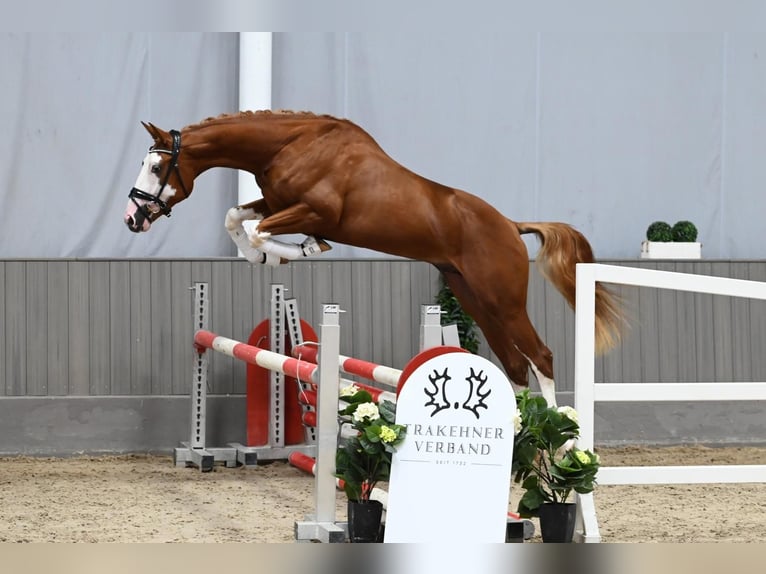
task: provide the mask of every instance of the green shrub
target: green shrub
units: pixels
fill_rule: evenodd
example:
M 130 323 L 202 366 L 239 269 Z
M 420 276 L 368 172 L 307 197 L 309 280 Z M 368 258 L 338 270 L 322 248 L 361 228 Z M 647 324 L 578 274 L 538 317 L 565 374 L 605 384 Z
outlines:
M 647 240 L 654 242 L 669 242 L 673 241 L 672 227 L 664 221 L 654 221 L 648 228 L 646 234 Z
M 683 220 L 676 223 L 672 228 L 672 240 L 675 242 L 696 242 L 698 234 L 697 228 L 692 222 Z

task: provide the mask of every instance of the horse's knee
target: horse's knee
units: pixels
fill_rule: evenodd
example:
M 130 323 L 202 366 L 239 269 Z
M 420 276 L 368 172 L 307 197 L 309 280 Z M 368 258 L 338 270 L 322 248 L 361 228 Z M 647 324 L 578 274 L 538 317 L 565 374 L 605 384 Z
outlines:
M 233 230 L 240 226 L 243 221 L 254 219 L 261 219 L 260 215 L 256 213 L 254 209 L 241 206 L 236 206 L 229 209 L 226 214 L 225 221 L 225 228 L 228 230 Z

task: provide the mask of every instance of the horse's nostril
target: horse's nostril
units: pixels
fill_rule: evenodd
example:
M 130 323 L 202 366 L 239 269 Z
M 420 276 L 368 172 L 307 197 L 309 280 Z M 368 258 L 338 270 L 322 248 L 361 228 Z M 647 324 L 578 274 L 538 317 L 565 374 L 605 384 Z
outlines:
M 128 227 L 132 232 L 136 233 L 140 231 L 139 228 L 136 223 L 135 219 L 131 216 L 127 216 L 125 219 L 125 222 Z

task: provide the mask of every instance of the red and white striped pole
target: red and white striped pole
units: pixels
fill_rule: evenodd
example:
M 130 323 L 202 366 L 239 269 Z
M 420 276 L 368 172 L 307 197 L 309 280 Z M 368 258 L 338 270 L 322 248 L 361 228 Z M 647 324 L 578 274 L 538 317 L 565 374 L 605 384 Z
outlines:
M 267 369 L 277 371 L 301 381 L 316 382 L 318 368 L 316 364 L 303 361 L 256 347 L 203 330 L 195 332 L 194 342 L 198 347 L 211 349 L 221 353 Z
M 376 382 L 395 389 L 397 387 L 402 371 L 397 369 L 354 358 L 344 356 L 340 354 L 339 359 L 341 370 L 345 373 L 359 376 Z M 292 350 L 292 356 L 301 360 L 313 363 L 317 362 L 318 349 L 316 345 L 305 344 L 296 346 Z

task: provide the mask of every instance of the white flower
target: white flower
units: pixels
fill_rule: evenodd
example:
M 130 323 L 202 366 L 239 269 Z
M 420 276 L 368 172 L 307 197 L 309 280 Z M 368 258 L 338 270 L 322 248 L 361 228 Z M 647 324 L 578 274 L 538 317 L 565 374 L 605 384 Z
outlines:
M 339 393 L 339 397 L 341 398 L 354 396 L 359 390 L 359 387 L 353 384 L 350 384 L 340 389 Z
M 367 402 L 358 405 L 353 415 L 353 419 L 356 421 L 361 422 L 367 417 L 371 422 L 380 418 L 378 407 L 375 403 Z
M 517 408 L 513 417 L 514 435 L 517 435 L 521 431 L 522 427 L 522 418 L 521 411 Z
M 578 415 L 575 409 L 571 407 L 567 406 L 558 407 L 557 411 L 572 421 L 579 424 Z

